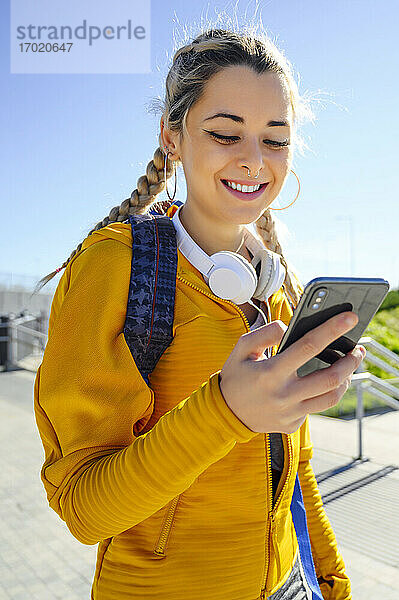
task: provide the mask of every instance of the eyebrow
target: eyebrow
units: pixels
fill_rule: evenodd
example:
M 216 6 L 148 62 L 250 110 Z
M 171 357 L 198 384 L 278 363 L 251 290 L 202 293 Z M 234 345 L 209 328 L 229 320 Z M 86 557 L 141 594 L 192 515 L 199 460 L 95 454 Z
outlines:
M 243 118 L 239 116 L 227 113 L 221 112 L 220 112 L 207 118 L 203 120 L 205 121 L 210 120 L 218 117 L 231 119 L 236 122 L 243 123 L 245 122 Z M 272 120 L 267 123 L 268 128 L 269 127 L 284 126 L 289 126 L 288 122 L 284 120 L 279 121 L 273 120 Z

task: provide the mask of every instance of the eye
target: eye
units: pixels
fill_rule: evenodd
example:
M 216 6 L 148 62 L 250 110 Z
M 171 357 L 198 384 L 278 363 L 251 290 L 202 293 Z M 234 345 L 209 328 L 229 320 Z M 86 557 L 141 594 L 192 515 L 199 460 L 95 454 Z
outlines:
M 227 144 L 233 143 L 240 139 L 238 136 L 225 136 L 212 131 L 204 130 L 205 131 L 211 136 L 216 139 L 222 143 Z
M 226 144 L 236 143 L 235 142 L 241 139 L 237 136 L 225 136 L 212 131 L 204 130 L 212 137 L 221 143 Z M 280 148 L 285 147 L 290 145 L 290 141 L 287 139 L 283 141 L 265 140 L 264 141 L 265 144 L 275 148 Z
M 279 148 L 286 147 L 290 145 L 290 141 L 287 139 L 283 141 L 282 142 L 270 140 L 264 140 L 264 142 L 272 146 L 273 147 Z

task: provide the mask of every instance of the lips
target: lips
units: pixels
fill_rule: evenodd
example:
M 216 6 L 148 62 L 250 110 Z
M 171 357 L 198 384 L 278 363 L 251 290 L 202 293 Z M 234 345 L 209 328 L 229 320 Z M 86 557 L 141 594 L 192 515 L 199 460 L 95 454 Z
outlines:
M 259 190 L 252 192 L 243 192 L 236 190 L 233 189 L 227 185 L 226 180 L 221 179 L 221 181 L 225 189 L 226 189 L 233 195 L 238 198 L 249 201 L 249 200 L 253 200 L 259 197 L 264 191 L 268 184 L 268 183 L 261 184 L 261 186 Z

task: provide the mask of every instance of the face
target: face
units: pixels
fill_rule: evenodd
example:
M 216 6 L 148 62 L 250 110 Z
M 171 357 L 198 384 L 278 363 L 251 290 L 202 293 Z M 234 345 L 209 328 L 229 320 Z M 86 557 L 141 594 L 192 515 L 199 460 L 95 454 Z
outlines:
M 211 78 L 206 85 L 203 96 L 189 111 L 186 123 L 187 129 L 182 136 L 172 132 L 163 131 L 165 144 L 173 151 L 171 158 L 179 157 L 182 163 L 187 185 L 187 196 L 184 211 L 187 217 L 191 216 L 191 222 L 201 223 L 203 231 L 209 231 L 213 235 L 218 231 L 225 232 L 224 239 L 233 238 L 240 226 L 257 220 L 278 195 L 291 168 L 292 152 L 290 143 L 292 131 L 292 109 L 286 85 L 275 73 L 257 74 L 247 66 L 234 66 L 226 68 Z M 248 185 L 262 185 L 261 189 L 252 193 L 239 192 L 228 187 L 226 181 Z M 213 117 L 218 113 L 230 114 L 234 117 Z M 274 125 L 269 122 L 286 122 L 286 125 Z M 258 178 L 253 177 L 259 172 Z

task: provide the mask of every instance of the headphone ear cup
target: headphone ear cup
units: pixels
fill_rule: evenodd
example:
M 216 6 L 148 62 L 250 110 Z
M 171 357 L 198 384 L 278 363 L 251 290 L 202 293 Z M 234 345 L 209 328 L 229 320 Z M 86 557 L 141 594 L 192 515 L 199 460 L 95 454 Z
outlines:
M 271 291 L 270 295 L 271 295 L 280 289 L 284 282 L 287 272 L 284 266 L 281 261 L 280 255 L 273 253 L 275 260 L 275 266 L 273 271 L 274 275 L 274 280 L 272 281 L 270 289 Z
M 256 289 L 258 285 L 258 279 L 259 275 L 258 274 L 257 269 L 252 263 L 253 261 L 249 262 L 246 258 L 239 254 L 234 253 L 243 264 L 246 271 L 248 271 L 253 282 L 253 292 L 252 289 L 252 285 L 248 292 L 247 296 L 241 303 L 247 302 L 253 297 L 256 292 Z
M 279 255 L 266 248 L 260 250 L 260 259 L 258 253 L 252 262 L 257 261 L 256 270 L 260 271 L 258 278 L 258 283 L 254 294 L 254 298 L 265 301 L 281 287 L 285 278 L 286 272 L 285 268 L 281 262 Z
M 212 291 L 214 293 L 221 298 L 231 300 L 237 304 L 242 304 L 251 299 L 256 289 L 257 283 L 257 277 L 254 267 L 243 257 L 236 253 L 228 251 L 220 251 L 211 256 L 214 265 L 209 275 L 208 284 Z

